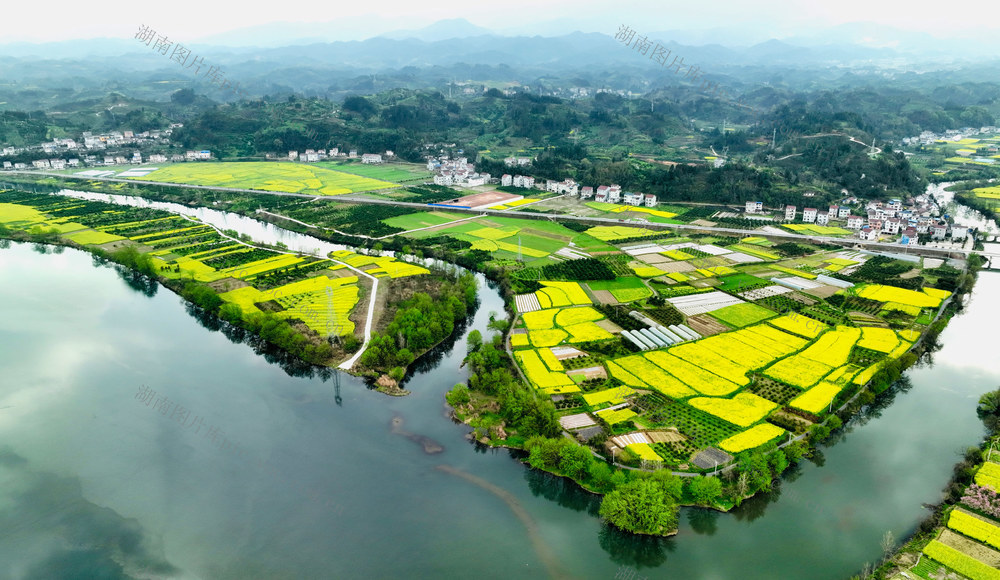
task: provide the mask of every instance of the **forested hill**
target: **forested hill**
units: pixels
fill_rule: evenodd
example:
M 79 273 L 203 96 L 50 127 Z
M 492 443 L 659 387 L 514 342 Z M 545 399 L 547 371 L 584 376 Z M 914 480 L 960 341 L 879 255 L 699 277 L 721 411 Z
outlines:
M 744 107 L 702 95 L 681 103 L 657 92 L 644 98 L 627 99 L 610 93 L 572 100 L 526 94 L 506 96 L 493 89 L 474 99 L 450 100 L 439 93 L 397 89 L 376 95 L 350 97 L 342 103 L 294 97 L 278 101 L 263 100 L 217 107 L 191 119 L 174 135 L 185 148 L 208 148 L 222 157 L 251 157 L 310 148 L 340 147 L 369 152 L 393 151 L 402 159 L 419 162 L 430 152 L 443 148 L 477 159 L 480 169 L 496 176 L 507 171 L 500 161 L 505 153 L 521 151 L 536 158 L 529 173 L 540 179 L 573 178 L 584 184 L 618 183 L 625 188 L 657 194 L 664 199 L 734 204 L 756 198 L 770 205 L 796 202 L 806 190 L 820 193 L 817 203 L 838 197 L 842 189 L 875 198 L 921 192 L 924 183 L 903 156 L 882 145 L 885 153 L 872 157 L 864 143 L 872 141 L 870 112 L 809 112 L 801 102 L 783 104 L 758 117 L 761 123 L 722 133 L 717 127 L 693 129 L 700 108 L 731 109 L 733 120 L 748 116 Z M 713 170 L 703 157 L 726 150 L 730 162 Z M 682 162 L 672 168 L 653 159 Z M 775 128 L 778 136 L 776 148 L 770 143 Z

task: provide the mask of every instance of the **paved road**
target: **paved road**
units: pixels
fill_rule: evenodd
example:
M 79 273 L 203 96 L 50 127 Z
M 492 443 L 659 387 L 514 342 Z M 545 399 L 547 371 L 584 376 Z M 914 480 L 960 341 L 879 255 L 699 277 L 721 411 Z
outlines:
M 858 239 L 785 233 L 772 233 L 746 229 L 689 225 L 685 224 L 663 224 L 651 222 L 628 222 L 613 218 L 587 217 L 564 214 L 544 214 L 514 210 L 486 210 L 433 206 L 422 203 L 367 198 L 358 194 L 336 195 L 335 201 L 407 207 L 426 211 L 430 209 L 445 209 L 449 211 L 534 219 L 547 219 L 551 221 L 580 221 L 603 225 L 631 225 L 656 230 L 673 230 L 707 232 L 742 236 L 753 235 L 762 235 L 773 238 L 830 244 L 851 245 L 884 252 L 905 253 L 938 257 L 957 254 L 966 256 L 975 253 L 991 258 L 1000 257 L 1000 253 L 959 249 L 930 248 L 922 246 L 902 246 L 898 244 L 863 241 Z M 16 170 L 1 172 L 31 175 L 44 175 L 70 179 L 104 181 L 197 189 L 212 191 L 317 199 L 316 195 L 266 191 L 250 189 L 176 184 L 129 179 L 82 177 L 46 172 Z M 124 192 L 118 195 L 128 195 Z

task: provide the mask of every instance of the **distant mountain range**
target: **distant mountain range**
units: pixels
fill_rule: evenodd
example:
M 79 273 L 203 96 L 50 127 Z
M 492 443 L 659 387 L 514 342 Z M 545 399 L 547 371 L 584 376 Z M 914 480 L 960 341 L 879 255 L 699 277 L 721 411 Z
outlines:
M 375 21 L 366 17 L 351 17 L 325 22 L 281 22 L 238 29 L 185 43 L 209 52 L 265 58 L 274 49 L 286 54 L 298 46 L 305 57 L 321 50 L 367 67 L 445 64 L 438 43 L 449 43 L 451 54 L 467 53 L 454 61 L 478 63 L 474 55 L 485 59 L 481 64 L 496 64 L 508 56 L 518 61 L 527 58 L 565 60 L 576 60 L 560 50 L 580 48 L 575 40 L 613 36 L 620 23 L 610 23 L 605 31 L 579 32 L 572 19 L 544 22 L 527 22 L 515 28 L 493 30 L 475 25 L 463 18 L 442 20 L 418 29 L 400 28 L 385 32 L 378 29 L 405 25 L 405 18 Z M 639 33 L 713 63 L 721 60 L 734 64 L 768 64 L 777 61 L 800 64 L 839 61 L 901 59 L 909 61 L 955 58 L 961 60 L 995 59 L 1000 47 L 996 37 L 986 33 L 943 40 L 927 34 L 867 23 L 844 24 L 808 34 L 804 33 L 778 38 L 765 36 L 755 28 L 694 30 L 643 30 L 639 22 L 633 23 Z M 35 44 L 29 43 L 0 44 L 0 55 L 17 57 L 78 58 L 85 56 L 116 56 L 136 51 L 136 40 L 103 38 Z M 555 52 L 527 55 L 518 45 Z M 344 39 L 345 30 L 353 37 Z

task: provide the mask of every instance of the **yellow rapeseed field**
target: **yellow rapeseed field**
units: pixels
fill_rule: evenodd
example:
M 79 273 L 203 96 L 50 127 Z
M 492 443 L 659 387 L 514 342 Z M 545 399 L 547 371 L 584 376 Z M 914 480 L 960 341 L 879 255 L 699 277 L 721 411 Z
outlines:
M 792 407 L 816 414 L 826 410 L 831 402 L 842 389 L 841 385 L 824 380 L 792 400 L 789 404 Z
M 667 371 L 685 385 L 705 395 L 721 396 L 737 391 L 741 386 L 672 355 L 668 352 L 657 351 L 648 354 L 653 362 Z M 646 378 L 641 373 L 639 376 Z
M 677 399 L 688 397 L 698 394 L 677 378 L 640 355 L 633 355 L 616 361 L 628 372 L 646 382 L 647 388 L 651 388 L 670 397 Z
M 726 439 L 719 443 L 719 447 L 723 450 L 735 454 L 749 449 L 753 449 L 771 441 L 785 434 L 785 430 L 769 423 L 764 423 L 753 427 L 747 430 Z
M 739 393 L 731 399 L 711 397 L 700 397 L 692 398 L 688 402 L 691 406 L 709 413 L 741 427 L 747 427 L 761 420 L 779 406 L 775 403 L 751 393 Z

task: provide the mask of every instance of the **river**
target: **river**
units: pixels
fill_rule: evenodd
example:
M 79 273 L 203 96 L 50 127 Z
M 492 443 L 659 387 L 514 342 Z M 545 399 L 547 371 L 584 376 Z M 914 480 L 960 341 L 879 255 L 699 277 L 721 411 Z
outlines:
M 12 244 L 0 251 L 0 559 L 0 578 L 451 578 L 613 578 L 629 567 L 650 578 L 847 578 L 878 557 L 884 531 L 905 537 L 927 512 L 920 504 L 937 502 L 962 449 L 979 441 L 983 433 L 974 411 L 978 395 L 1000 384 L 990 334 L 1000 319 L 1000 274 L 983 273 L 968 306 L 941 335 L 942 348 L 908 372 L 902 381 L 815 457 L 786 476 L 774 494 L 750 500 L 731 515 L 683 508 L 679 535 L 669 539 L 633 537 L 605 528 L 596 515 L 599 500 L 560 479 L 527 469 L 508 451 L 485 449 L 466 440 L 467 429 L 446 419 L 442 395 L 467 374 L 460 365 L 468 330 L 485 332 L 490 311 L 503 312 L 499 294 L 487 285 L 481 287 L 482 303 L 467 329 L 407 382 L 410 397 L 385 397 L 350 375 L 341 374 L 340 401 L 329 377 L 292 376 L 250 347 L 200 323 L 170 291 L 138 291 L 111 268 L 96 267 L 88 254 L 73 250 L 43 253 L 31 244 Z M 309 244 L 323 243 L 236 215 L 224 225 L 263 241 Z M 492 483 L 494 491 L 439 467 L 445 465 Z M 430 438 L 444 448 L 441 453 L 426 454 L 420 438 Z

